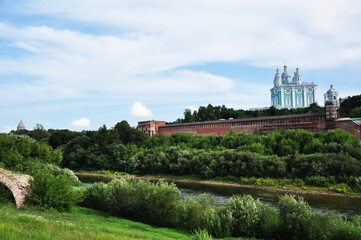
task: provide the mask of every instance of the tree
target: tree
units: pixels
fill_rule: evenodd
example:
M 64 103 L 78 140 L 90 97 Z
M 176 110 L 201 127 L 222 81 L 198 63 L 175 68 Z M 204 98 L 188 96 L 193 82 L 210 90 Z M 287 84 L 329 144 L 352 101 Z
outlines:
M 341 104 L 340 105 L 340 110 L 341 116 L 345 117 L 350 115 L 351 110 L 355 109 L 353 108 L 361 107 L 361 93 L 360 95 L 350 96 L 344 99 L 340 99 Z
M 361 105 L 360 107 L 356 107 L 351 110 L 349 116 L 352 118 L 360 118 L 361 116 Z
M 48 141 L 46 140 L 50 137 L 50 133 L 47 132 L 42 125 L 38 123 L 38 125 L 37 123 L 35 128 L 34 126 L 34 130 L 29 132 L 29 135 L 30 137 L 39 141 Z
M 184 114 L 184 121 L 182 121 L 186 123 L 190 122 L 194 122 L 195 120 L 193 115 L 192 114 L 190 109 L 185 109 Z
M 74 132 L 67 129 L 63 130 L 53 130 L 49 129 L 49 132 L 52 132 L 50 137 L 49 140 L 49 144 L 55 149 L 60 146 L 66 144 L 78 136 L 79 136 L 82 134 L 78 132 Z

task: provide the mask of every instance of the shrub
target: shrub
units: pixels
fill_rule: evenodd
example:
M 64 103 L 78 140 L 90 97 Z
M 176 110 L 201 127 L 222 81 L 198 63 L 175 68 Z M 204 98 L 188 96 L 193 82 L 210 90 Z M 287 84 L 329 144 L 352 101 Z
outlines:
M 183 228 L 190 230 L 197 229 L 201 227 L 202 218 L 205 212 L 209 210 L 214 204 L 214 198 L 210 197 L 211 196 L 204 194 L 199 195 L 195 197 L 196 196 L 187 197 L 181 200 L 178 205 L 176 210 L 178 218 L 179 225 Z
M 202 228 L 207 230 L 212 236 L 214 236 L 218 238 L 222 238 L 231 236 L 232 232 L 232 228 L 233 218 L 231 212 L 227 209 L 223 207 L 216 209 L 210 209 L 209 211 L 205 212 L 203 216 L 202 217 Z
M 108 190 L 107 184 L 100 182 L 98 182 L 86 187 L 84 191 L 84 199 L 82 203 L 85 207 L 87 207 L 100 210 L 107 210 L 108 208 L 107 204 Z
M 328 188 L 328 190 L 339 193 L 352 193 L 354 192 L 351 187 L 350 188 L 347 184 L 343 183 L 341 183 L 339 184 L 333 185 Z
M 130 179 L 113 179 L 108 185 L 108 190 L 109 210 L 114 214 L 118 216 L 126 217 L 162 226 L 168 226 L 175 222 L 174 217 L 174 211 L 180 197 L 180 192 L 174 184 L 170 184 L 166 182 L 161 182 L 152 183 L 148 180 Z
M 309 176 L 305 178 L 305 180 L 306 184 L 314 186 L 325 187 L 329 187 L 331 185 L 336 183 L 335 177 L 314 176 Z
M 331 215 L 331 216 L 328 221 L 329 223 L 329 228 L 331 233 L 331 237 L 328 239 L 335 240 L 357 240 L 361 239 L 361 227 L 357 224 L 358 223 L 353 221 L 349 221 L 345 219 L 340 216 Z
M 79 180 L 77 176 L 75 176 L 74 172 L 66 168 L 61 168 L 53 164 L 47 163 L 35 162 L 37 163 L 29 163 L 27 167 L 27 172 L 29 172 L 31 174 L 39 170 L 44 169 L 48 170 L 51 174 L 55 176 L 62 175 L 67 178 L 70 183 L 74 186 L 81 186 L 82 184 Z
M 260 238 L 267 239 L 276 239 L 280 230 L 280 217 L 279 213 L 275 207 L 270 206 L 266 204 L 261 204 L 259 210 L 260 214 L 259 215 L 259 219 L 256 234 L 255 236 Z
M 233 220 L 233 236 L 254 236 L 257 231 L 257 226 L 259 222 L 260 218 L 260 208 L 261 204 L 258 199 L 256 201 L 251 195 L 247 195 L 241 196 L 237 195 L 231 197 L 228 202 L 226 207 L 230 212 L 232 216 Z
M 283 231 L 283 235 L 284 239 L 307 239 L 308 235 L 308 227 L 310 223 L 311 212 L 310 207 L 304 200 L 302 197 L 296 197 L 293 195 L 285 195 L 279 197 L 278 207 L 280 212 L 280 215 L 282 223 L 281 223 Z
M 211 235 L 205 230 L 196 230 L 195 233 L 196 237 L 195 235 L 195 240 L 209 240 L 213 239 Z
M 68 179 L 64 175 L 60 175 L 56 176 L 52 175 L 49 170 L 38 170 L 33 176 L 34 180 L 31 181 L 30 190 L 31 193 L 27 200 L 28 203 L 49 209 L 53 209 L 57 210 L 61 212 L 65 211 L 69 211 L 74 205 L 82 200 L 82 194 L 79 194 L 79 192 L 74 191 L 73 187 Z

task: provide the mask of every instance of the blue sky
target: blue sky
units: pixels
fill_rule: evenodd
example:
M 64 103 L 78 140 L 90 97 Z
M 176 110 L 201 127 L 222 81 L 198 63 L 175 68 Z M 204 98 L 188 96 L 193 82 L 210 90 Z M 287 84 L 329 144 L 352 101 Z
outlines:
M 323 94 L 333 82 L 341 97 L 361 94 L 361 1 L 335 1 L 277 1 L 260 0 L 254 1 L 224 0 L 175 1 L 163 0 L 120 1 L 116 0 L 0 0 L 0 132 L 7 132 L 15 128 L 19 121 L 23 120 L 27 128 L 32 129 L 38 122 L 46 128 L 60 129 L 65 128 L 74 130 L 97 129 L 104 124 L 110 127 L 122 120 L 127 120 L 133 127 L 138 121 L 151 119 L 173 121 L 182 116 L 185 108 L 195 108 L 208 103 L 243 109 L 270 106 L 270 93 L 276 68 L 283 66 L 286 60 L 291 74 L 298 65 L 304 81 L 318 83 L 317 100 L 323 106 Z

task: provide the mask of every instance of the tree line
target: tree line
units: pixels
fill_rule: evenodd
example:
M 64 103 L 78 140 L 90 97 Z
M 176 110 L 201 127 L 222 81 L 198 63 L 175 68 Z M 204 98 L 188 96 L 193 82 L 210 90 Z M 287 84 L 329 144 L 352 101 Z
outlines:
M 192 112 L 190 109 L 185 109 L 183 118 L 180 118 L 175 121 L 177 123 L 184 123 L 202 121 L 209 121 L 223 119 L 233 119 L 258 117 L 275 116 L 297 114 L 313 113 L 320 112 L 324 112 L 325 108 L 317 105 L 317 103 L 312 103 L 309 107 L 303 108 L 296 108 L 286 109 L 288 108 L 277 109 L 273 106 L 269 108 L 254 110 L 246 110 L 240 109 L 228 108 L 224 105 L 220 106 L 214 106 L 210 104 L 206 106 L 201 106 L 196 110 Z M 361 94 L 360 95 L 350 96 L 344 98 L 340 98 L 340 109 L 339 109 L 341 117 L 347 117 L 356 118 L 361 117 Z
M 314 103 L 309 106 L 310 107 L 304 108 L 286 109 L 288 108 L 277 109 L 274 107 L 256 110 L 244 110 L 242 109 L 236 110 L 232 108 L 228 108 L 224 105 L 220 106 L 214 106 L 210 104 L 206 106 L 201 106 L 196 110 L 192 112 L 190 109 L 185 109 L 183 118 L 180 118 L 175 121 L 177 123 L 184 123 L 202 121 L 209 121 L 223 119 L 233 119 L 259 117 L 274 116 L 310 113 L 321 112 L 325 111 L 324 107 L 321 107 Z

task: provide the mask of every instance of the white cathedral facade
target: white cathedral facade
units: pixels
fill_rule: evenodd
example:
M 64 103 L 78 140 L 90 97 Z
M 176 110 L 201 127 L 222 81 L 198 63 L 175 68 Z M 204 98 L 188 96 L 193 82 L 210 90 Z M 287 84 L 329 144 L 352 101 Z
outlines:
M 287 67 L 285 64 L 282 76 L 279 72 L 279 69 L 277 69 L 274 79 L 274 87 L 270 90 L 271 94 L 271 106 L 278 108 L 292 108 L 307 107 L 311 104 L 316 102 L 316 95 L 317 85 L 313 83 L 302 82 L 302 76 L 299 72 L 298 66 L 291 81 L 291 75 L 287 71 Z

